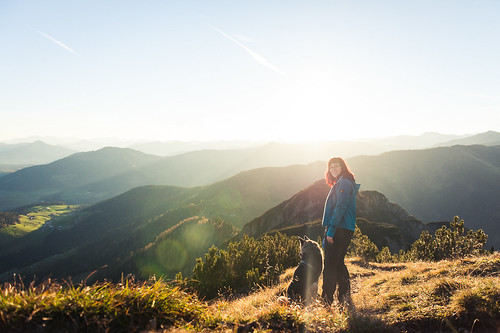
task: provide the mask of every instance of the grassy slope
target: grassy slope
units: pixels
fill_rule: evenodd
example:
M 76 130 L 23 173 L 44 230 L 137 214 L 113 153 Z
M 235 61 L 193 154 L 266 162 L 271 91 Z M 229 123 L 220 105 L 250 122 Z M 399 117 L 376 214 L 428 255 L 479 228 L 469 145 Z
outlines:
M 425 327 L 430 331 L 449 331 L 455 329 L 464 329 L 471 330 L 475 327 L 474 332 L 489 331 L 494 327 L 500 327 L 500 254 L 489 257 L 481 257 L 451 261 L 442 261 L 435 263 L 423 262 L 391 264 L 372 264 L 355 268 L 352 273 L 357 276 L 354 285 L 355 290 L 353 297 L 358 313 L 381 321 L 390 326 L 396 327 L 400 330 L 416 331 Z M 354 260 L 351 265 L 359 265 Z
M 52 220 L 52 225 L 54 226 L 58 225 L 58 220 L 64 216 L 66 217 L 78 207 L 73 205 L 51 205 L 47 206 L 36 206 L 30 207 L 28 211 L 20 215 L 20 223 L 12 226 L 6 227 L 0 229 L 0 249 L 8 244 L 12 241 L 28 234 L 40 228 L 48 221 Z M 30 220 L 29 215 L 34 218 Z
M 261 331 L 368 332 L 454 332 L 467 330 L 477 332 L 495 332 L 500 324 L 500 254 L 487 257 L 477 257 L 452 261 L 385 264 L 365 263 L 351 257 L 347 262 L 352 278 L 352 291 L 355 310 L 341 312 L 336 305 L 328 309 L 318 301 L 307 307 L 283 304 L 280 300 L 293 273 L 293 269 L 286 272 L 282 277 L 281 283 L 270 288 L 263 288 L 248 296 L 205 302 L 169 283 L 154 280 L 142 284 L 127 280 L 117 284 L 106 283 L 87 286 L 49 282 L 36 287 L 22 287 L 18 284 L 4 284 L 0 294 L 0 330 L 13 331 L 88 330 L 97 332 L 112 331 L 170 330 L 176 327 L 181 331 L 200 331 L 204 330 L 232 331 L 236 328 Z
M 143 280 L 152 276 L 173 278 L 179 271 L 185 276 L 191 275 L 196 261 L 192 259 L 202 257 L 210 246 L 219 246 L 233 237 L 238 232 L 235 227 L 220 220 L 210 220 L 202 217 L 194 216 L 186 219 L 159 234 L 155 240 L 133 253 L 122 261 L 112 263 L 105 269 L 100 270 L 91 278 L 100 281 L 107 279 L 119 280 L 123 272 L 130 273 Z

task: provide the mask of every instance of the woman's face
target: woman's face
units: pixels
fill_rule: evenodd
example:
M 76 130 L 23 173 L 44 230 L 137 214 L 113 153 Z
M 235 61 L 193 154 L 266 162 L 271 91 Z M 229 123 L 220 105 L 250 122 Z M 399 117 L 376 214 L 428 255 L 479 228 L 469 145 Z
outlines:
M 340 163 L 336 162 L 334 162 L 330 165 L 329 170 L 330 172 L 333 177 L 336 178 L 340 175 L 342 170 L 341 169 Z

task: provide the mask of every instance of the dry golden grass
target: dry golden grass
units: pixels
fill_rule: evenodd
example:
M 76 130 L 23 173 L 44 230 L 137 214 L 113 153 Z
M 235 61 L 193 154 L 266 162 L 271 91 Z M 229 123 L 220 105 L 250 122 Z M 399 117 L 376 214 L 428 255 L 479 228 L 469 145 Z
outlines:
M 318 300 L 307 307 L 297 304 L 290 304 L 285 302 L 279 297 L 284 295 L 287 284 L 287 278 L 283 283 L 271 288 L 264 288 L 246 297 L 236 298 L 232 300 L 221 299 L 214 302 L 209 306 L 209 316 L 216 318 L 219 323 L 227 323 L 224 327 L 230 330 L 240 327 L 240 330 L 251 329 L 257 331 L 300 331 L 329 332 L 331 327 L 335 327 L 338 316 L 332 309 L 327 308 Z M 286 275 L 291 277 L 293 270 L 289 270 Z
M 450 261 L 446 260 L 435 263 L 425 262 L 413 262 L 394 264 L 370 264 L 374 275 L 364 278 L 355 279 L 356 292 L 352 294 L 358 311 L 378 318 L 390 325 L 405 329 L 417 329 L 422 326 L 438 330 L 443 329 L 455 330 L 459 328 L 471 331 L 475 327 L 479 330 L 484 327 L 491 330 L 500 324 L 500 254 L 489 257 L 479 257 L 468 259 Z
M 237 327 L 257 331 L 344 332 L 500 332 L 500 253 L 490 256 L 437 262 L 367 263 L 357 258 L 346 259 L 351 276 L 352 299 L 355 307 L 354 311 L 341 311 L 337 304 L 329 308 L 318 300 L 307 307 L 295 304 L 283 304 L 280 300 L 293 273 L 293 269 L 287 271 L 282 277 L 280 284 L 272 288 L 265 288 L 245 297 L 230 299 L 221 299 L 209 304 L 209 316 L 223 325 L 214 325 L 222 330 L 232 331 Z
M 348 258 L 347 264 L 351 274 L 351 284 L 354 307 L 343 310 L 337 305 L 328 308 L 319 299 L 306 307 L 302 305 L 283 302 L 283 296 L 293 273 L 293 268 L 283 274 L 278 285 L 258 290 L 247 296 L 222 297 L 217 300 L 206 302 L 170 283 L 159 281 L 136 283 L 125 281 L 121 284 L 71 285 L 62 285 L 52 282 L 36 287 L 6 284 L 0 291 L 0 331 L 13 332 L 29 331 L 43 332 L 53 328 L 60 331 L 129 332 L 206 332 L 210 331 L 227 332 L 466 332 L 489 332 L 500 333 L 500 253 L 489 256 L 437 262 L 410 262 L 385 264 L 364 262 L 357 258 Z

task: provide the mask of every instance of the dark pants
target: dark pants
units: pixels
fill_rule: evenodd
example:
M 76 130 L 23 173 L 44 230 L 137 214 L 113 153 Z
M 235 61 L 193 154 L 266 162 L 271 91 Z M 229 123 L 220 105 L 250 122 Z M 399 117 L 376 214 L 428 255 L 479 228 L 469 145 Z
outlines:
M 346 297 L 349 297 L 350 291 L 349 273 L 344 262 L 344 258 L 346 254 L 348 246 L 353 236 L 353 231 L 345 229 L 339 228 L 336 232 L 334 237 L 333 244 L 328 243 L 325 234 L 324 245 L 324 259 L 323 282 L 322 298 L 329 304 L 333 303 L 333 298 L 338 284 L 338 299 L 340 303 L 347 301 Z

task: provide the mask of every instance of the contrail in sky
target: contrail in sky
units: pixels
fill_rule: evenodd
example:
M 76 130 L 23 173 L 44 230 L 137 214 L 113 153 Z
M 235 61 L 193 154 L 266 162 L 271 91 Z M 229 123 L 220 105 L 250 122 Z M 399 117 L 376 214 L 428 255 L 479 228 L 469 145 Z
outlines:
M 266 67 L 281 75 L 285 74 L 279 69 L 267 61 L 266 59 L 250 49 L 224 32 L 219 29 L 215 28 L 214 26 L 210 26 L 210 29 L 211 28 L 222 35 L 242 48 L 252 56 L 257 62 Z
M 37 30 L 36 32 L 43 36 L 44 37 L 60 46 L 66 50 L 74 54 L 78 54 L 77 52 L 68 46 L 61 42 L 49 35 L 43 32 Z

